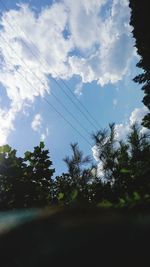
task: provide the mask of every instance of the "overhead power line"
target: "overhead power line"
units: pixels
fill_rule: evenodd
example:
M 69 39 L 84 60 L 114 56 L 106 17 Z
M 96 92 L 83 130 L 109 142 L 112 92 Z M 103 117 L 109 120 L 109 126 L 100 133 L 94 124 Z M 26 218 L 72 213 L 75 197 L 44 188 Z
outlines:
M 92 148 L 92 144 L 74 127 L 71 122 L 64 117 L 57 109 L 54 105 L 49 102 L 51 101 L 48 101 L 44 96 L 43 98 L 47 103 L 47 104 L 53 108 L 53 111 L 54 109 L 56 113 L 60 115 L 58 116 L 61 116 L 72 128 L 74 130 L 79 134 L 77 135 L 80 135 L 88 145 Z M 7 45 L 17 56 L 21 61 L 25 64 L 22 59 L 18 56 L 14 48 L 8 43 L 4 37 L 0 36 L 0 37 Z M 32 83 L 28 81 L 26 77 L 17 69 L 16 70 L 26 81 L 33 89 L 39 93 L 38 90 L 37 90 L 33 87 Z
M 91 134 L 88 131 L 82 124 L 74 115 L 74 114 L 71 113 L 62 102 L 52 91 L 51 94 L 56 100 L 70 115 L 80 126 L 89 136 Z M 7 42 L 5 38 L 1 36 L 1 37 L 6 44 L 9 45 L 9 46 L 11 49 L 16 55 L 19 59 L 20 60 L 22 61 L 25 66 L 30 72 L 32 75 L 36 77 L 37 80 L 38 78 L 38 80 L 45 88 L 45 85 L 42 80 L 38 77 L 38 75 L 31 70 L 26 63 L 21 57 L 19 57 L 14 48 Z
M 98 127 L 98 124 L 101 129 L 101 127 L 97 121 L 95 119 L 90 113 L 88 110 L 78 98 L 77 99 L 69 86 L 68 86 L 66 82 L 61 79 L 61 80 L 65 87 L 69 90 L 71 94 L 75 99 L 82 107 L 86 112 L 88 114 L 88 116 L 83 112 L 80 107 L 76 104 L 69 95 L 55 78 L 51 76 L 51 77 L 57 85 L 64 93 L 67 97 L 78 110 L 97 131 Z M 24 44 L 34 57 L 39 61 L 39 59 L 37 57 L 37 53 L 32 51 L 32 50 L 27 43 L 23 40 L 22 40 Z M 21 29 L 25 36 L 34 46 L 39 51 L 35 44 L 31 39 L 30 37 L 25 34 L 25 32 Z M 7 12 L 9 11 L 6 5 L 2 0 L 0 0 L 0 2 L 3 6 L 4 8 Z M 16 29 L 7 21 L 7 22 L 11 29 L 17 33 Z M 42 60 L 43 64 L 45 64 L 45 61 L 49 66 L 49 62 L 45 59 Z M 54 70 L 54 74 L 55 73 L 57 77 L 58 75 Z M 91 120 L 92 119 L 94 122 L 94 124 Z M 90 120 L 89 117 L 88 117 L 89 116 L 90 116 Z M 41 64 L 41 61 L 40 62 Z

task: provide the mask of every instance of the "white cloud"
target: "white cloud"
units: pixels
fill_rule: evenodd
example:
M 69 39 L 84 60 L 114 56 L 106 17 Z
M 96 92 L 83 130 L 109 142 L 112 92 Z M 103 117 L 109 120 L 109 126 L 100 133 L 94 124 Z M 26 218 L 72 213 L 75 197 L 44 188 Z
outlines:
M 148 113 L 148 109 L 144 106 L 141 108 L 135 108 L 132 112 L 129 118 L 129 120 L 124 123 L 118 124 L 117 123 L 115 128 L 116 132 L 116 136 L 118 140 L 122 139 L 126 139 L 125 138 L 129 132 L 130 130 L 131 125 L 132 125 L 137 122 L 140 125 L 142 121 L 142 120 L 147 113 Z M 139 131 L 143 132 L 147 132 L 148 130 L 148 129 L 142 126 L 141 125 L 141 130 Z
M 42 116 L 40 114 L 36 114 L 31 124 L 32 129 L 37 132 L 39 132 L 41 128 L 42 122 Z
M 99 156 L 98 150 L 96 145 L 95 144 L 92 148 L 92 150 L 93 156 L 96 161 L 100 161 L 99 160 L 98 154 Z
M 145 106 L 141 108 L 135 108 L 133 112 L 131 114 L 130 119 L 130 123 L 131 125 L 135 123 L 136 122 L 140 123 L 139 124 L 143 121 L 142 120 L 147 113 L 148 113 L 148 110 Z
M 42 10 L 38 15 L 26 5 L 20 5 L 20 10 L 12 10 L 3 14 L 2 23 L 3 28 L 0 33 L 16 51 L 19 57 L 23 58 L 26 64 L 47 84 L 45 78 L 50 74 L 56 77 L 64 77 L 68 78 L 75 74 L 79 74 L 84 82 L 96 80 L 101 84 L 118 81 L 126 73 L 129 62 L 133 53 L 133 41 L 131 37 L 131 30 L 129 23 L 130 11 L 126 1 L 121 0 L 113 0 L 111 7 L 108 6 L 110 0 L 88 0 L 78 1 L 65 0 L 58 3 L 54 3 L 50 6 Z M 5 62 L 10 63 L 9 69 L 13 70 L 16 74 L 14 67 L 18 65 L 19 69 L 24 70 L 24 64 L 16 56 L 3 40 L 1 40 L 1 52 Z M 104 18 L 104 8 L 109 9 L 109 13 Z M 68 32 L 68 36 L 64 37 L 64 31 Z M 33 74 L 31 80 L 37 80 Z M 39 60 L 34 57 L 33 53 L 37 55 Z M 74 51 L 76 55 L 69 55 Z M 40 61 L 46 63 L 41 66 Z M 75 49 L 79 49 L 79 53 L 75 51 Z
M 83 85 L 82 82 L 81 82 L 77 84 L 75 88 L 74 92 L 79 98 L 82 94 Z
M 81 51 L 86 51 L 87 49 L 91 50 L 92 46 L 99 42 L 100 26 L 100 21 L 99 12 L 101 9 L 102 5 L 106 3 L 108 1 L 104 0 L 84 0 L 82 1 L 78 0 L 74 1 L 70 0 L 64 0 L 64 2 L 69 11 L 69 18 L 68 18 L 71 37 L 76 48 L 83 50 Z
M 126 123 L 119 123 L 121 124 L 116 124 L 115 126 L 116 136 L 117 140 L 125 140 L 127 135 L 129 132 L 130 128 L 130 124 Z
M 49 130 L 47 126 L 45 130 L 41 135 L 41 141 L 45 141 L 46 139 L 49 135 Z
M 122 79 L 127 72 L 131 61 L 135 52 L 135 48 L 133 48 L 133 41 L 131 37 L 131 28 L 129 24 L 130 11 L 128 5 L 128 1 L 114 0 L 110 9 L 104 18 L 104 7 L 107 11 L 109 1 L 80 1 L 75 1 L 74 5 L 71 0 L 66 0 L 67 4 L 69 3 L 71 12 L 70 22 L 71 36 L 74 41 L 76 48 L 81 51 L 82 56 L 74 55 L 68 58 L 73 73 L 81 76 L 83 82 L 91 82 L 95 79 L 102 86 L 108 83 L 114 83 Z M 91 8 L 88 8 L 88 13 L 86 6 L 87 2 L 91 4 Z
M 16 110 L 15 107 L 12 107 L 8 110 L 0 109 L 0 146 L 6 144 L 8 139 L 8 137 L 10 134 L 14 129 L 14 122 L 16 114 Z
M 40 137 L 41 141 L 45 141 L 46 139 L 49 135 L 49 129 L 47 126 L 44 131 L 43 129 L 43 124 L 42 126 L 43 122 L 43 119 L 41 115 L 41 113 L 40 115 L 39 113 L 35 115 L 31 124 L 31 127 L 34 131 L 39 133 L 40 135 Z
M 99 177 L 103 178 L 104 175 L 103 166 L 102 162 L 99 160 L 99 155 L 98 157 L 99 154 L 97 146 L 96 145 L 92 147 L 92 150 L 93 156 L 96 162 L 98 162 L 97 165 L 97 170 L 95 171 L 97 171 L 96 175 Z
M 135 55 L 135 50 L 133 47 L 133 41 L 131 37 L 131 30 L 129 23 L 130 12 L 127 0 L 113 0 L 111 7 L 109 0 L 78 0 L 74 1 L 70 0 L 64 0 L 54 3 L 42 9 L 40 13 L 36 12 L 27 5 L 23 4 L 19 5 L 17 10 L 10 10 L 4 13 L 1 19 L 0 38 L 0 64 L 1 68 L 0 75 L 0 81 L 5 89 L 8 97 L 11 102 L 6 116 L 10 117 L 10 112 L 15 106 L 15 112 L 13 112 L 13 118 L 10 124 L 10 131 L 18 112 L 22 111 L 24 107 L 34 102 L 36 96 L 43 96 L 49 89 L 48 78 L 49 74 L 56 78 L 68 79 L 75 75 L 79 75 L 83 83 L 95 81 L 100 85 L 104 85 L 108 83 L 114 83 L 122 79 L 127 72 L 131 61 Z M 8 135 L 5 130 L 2 135 L 6 134 L 6 141 Z M 80 85 L 77 89 L 82 89 Z
M 123 123 L 117 124 L 115 126 L 116 138 L 118 141 L 121 140 L 125 140 L 129 132 L 131 127 L 134 123 L 138 123 L 141 128 L 140 130 L 141 132 L 145 132 L 149 131 L 148 129 L 142 126 L 140 126 L 142 121 L 143 117 L 147 114 L 148 110 L 144 105 L 142 108 L 135 108 L 132 112 L 128 120 Z M 96 146 L 93 146 L 92 151 L 94 159 L 97 161 L 99 160 L 98 157 L 98 151 Z

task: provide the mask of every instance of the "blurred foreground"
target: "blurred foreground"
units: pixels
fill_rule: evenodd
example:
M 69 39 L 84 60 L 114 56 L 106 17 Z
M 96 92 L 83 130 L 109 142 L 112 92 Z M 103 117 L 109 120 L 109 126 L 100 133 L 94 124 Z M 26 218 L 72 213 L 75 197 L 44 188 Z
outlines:
M 147 212 L 126 212 L 112 211 L 109 209 L 76 208 L 66 209 L 58 209 L 36 210 L 31 210 L 15 212 L 1 213 L 0 218 L 0 267 L 31 267 L 66 266 L 148 266 L 149 258 L 150 226 L 150 214 Z

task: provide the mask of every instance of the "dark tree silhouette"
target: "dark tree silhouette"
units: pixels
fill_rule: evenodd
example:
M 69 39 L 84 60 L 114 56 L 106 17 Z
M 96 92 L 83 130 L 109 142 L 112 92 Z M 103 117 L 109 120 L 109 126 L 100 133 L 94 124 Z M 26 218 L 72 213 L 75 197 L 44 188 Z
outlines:
M 82 204 L 84 203 L 88 203 L 90 200 L 90 188 L 91 190 L 90 184 L 94 178 L 94 174 L 92 172 L 93 166 L 88 167 L 90 168 L 85 168 L 85 165 L 91 163 L 91 159 L 88 155 L 84 157 L 83 153 L 79 148 L 77 143 L 73 144 L 71 144 L 72 153 L 72 157 L 66 157 L 65 156 L 64 161 L 66 164 L 68 169 L 68 173 L 66 174 L 62 174 L 62 176 L 58 177 L 56 177 L 55 184 L 57 195 L 57 199 L 60 199 L 66 203 L 73 203 L 73 202 Z
M 25 160 L 27 163 L 26 171 L 25 174 L 27 178 L 30 182 L 29 192 L 29 196 L 27 202 L 27 206 L 31 207 L 32 206 L 42 206 L 49 205 L 50 202 L 52 198 L 52 188 L 53 182 L 52 177 L 55 171 L 55 169 L 51 169 L 50 167 L 52 166 L 52 162 L 49 158 L 49 151 L 44 148 L 45 146 L 43 142 L 40 142 L 40 145 L 35 147 L 33 152 L 26 152 L 25 155 Z
M 63 161 L 67 164 L 68 172 L 58 176 L 54 180 L 52 177 L 55 171 L 52 167 L 52 162 L 49 158 L 49 151 L 44 146 L 42 141 L 39 146 L 34 147 L 33 152 L 26 152 L 24 158 L 16 157 L 16 151 L 7 145 L 0 148 L 0 209 L 24 208 L 35 207 L 42 207 L 54 204 L 82 206 L 87 205 L 110 207 L 111 205 L 131 206 L 139 201 L 150 204 L 150 135 L 142 132 L 140 127 L 136 124 L 132 125 L 129 133 L 124 141 L 118 141 L 116 137 L 115 128 L 115 124 L 110 124 L 108 129 L 98 131 L 93 137 L 97 151 L 97 156 L 102 166 L 101 172 L 99 172 L 99 167 L 94 166 L 89 156 L 85 156 L 79 148 L 77 143 L 71 144 L 72 154 L 70 157 L 66 157 Z
M 114 201 L 117 201 L 121 198 L 127 196 L 132 196 L 135 191 L 143 195 L 150 192 L 150 154 L 150 142 L 149 135 L 141 132 L 139 126 L 135 124 L 131 126 L 131 129 L 126 142 L 121 141 L 117 142 L 115 135 L 115 125 L 111 124 L 109 127 L 109 131 L 107 130 L 100 131 L 93 136 L 97 150 L 97 156 L 102 164 L 103 168 L 103 175 L 104 185 L 110 188 L 107 195 L 104 189 L 106 187 L 103 187 L 103 198 Z M 108 186 L 111 185 L 111 187 Z
M 49 159 L 48 155 L 49 151 L 44 149 L 44 143 L 41 142 L 39 146 L 35 147 L 33 152 L 25 152 L 25 158 L 17 157 L 16 154 L 16 150 L 14 150 L 9 146 L 7 145 L 0 147 L 0 203 L 1 209 L 22 208 L 33 207 L 37 207 L 44 206 L 49 204 L 52 196 L 52 176 L 54 172 L 54 169 L 51 169 L 52 163 Z
M 67 205 L 71 204 L 76 196 L 76 191 L 72 177 L 67 173 L 62 173 L 62 175 L 60 176 L 56 176 L 55 180 L 54 181 L 53 188 L 53 192 L 54 196 L 53 197 L 53 201 L 55 204 L 62 203 L 63 205 Z
M 107 129 L 101 130 L 92 136 L 96 146 L 97 152 L 97 156 L 102 163 L 103 167 L 103 172 L 105 179 L 106 180 L 110 180 L 108 181 L 112 182 L 115 165 L 116 155 L 115 142 L 116 144 L 115 135 L 115 124 L 110 124 L 109 126 L 109 130 Z
M 131 130 L 128 136 L 129 149 L 130 165 L 130 173 L 131 179 L 130 177 L 131 182 L 128 187 L 128 191 L 129 191 L 131 187 L 132 191 L 136 191 L 143 195 L 146 193 L 150 193 L 150 137 L 148 133 L 141 133 L 140 130 L 139 126 L 136 124 L 131 127 Z
M 13 150 L 10 146 L 6 145 L 1 147 L 0 148 L 0 205 L 1 209 L 10 209 L 15 207 L 18 208 L 23 207 L 25 203 L 26 188 L 25 183 L 26 185 L 24 174 L 25 163 L 24 163 L 22 158 L 20 156 L 19 159 L 16 155 L 16 150 Z
M 150 110 L 150 32 L 149 28 L 150 22 L 150 16 L 149 12 L 150 8 L 150 1 L 148 0 L 141 0 L 143 1 L 135 0 L 129 0 L 130 5 L 131 9 L 131 18 L 130 23 L 133 27 L 133 35 L 135 39 L 135 45 L 137 49 L 137 51 L 141 58 L 137 65 L 140 69 L 141 67 L 143 71 L 143 73 L 135 77 L 133 81 L 143 84 L 142 90 L 143 90 L 145 95 L 143 99 L 143 102 L 146 107 Z M 143 121 L 143 125 L 148 128 L 150 128 L 150 113 L 149 113 L 144 117 Z

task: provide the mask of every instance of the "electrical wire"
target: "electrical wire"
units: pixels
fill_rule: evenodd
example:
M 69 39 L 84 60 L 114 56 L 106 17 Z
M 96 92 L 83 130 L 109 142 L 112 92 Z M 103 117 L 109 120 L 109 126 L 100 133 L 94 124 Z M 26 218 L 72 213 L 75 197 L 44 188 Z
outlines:
M 63 88 L 55 78 L 51 76 L 51 77 L 57 85 L 64 93 L 67 97 L 72 103 L 72 104 L 76 106 L 76 107 L 80 112 L 88 121 L 97 131 L 97 125 L 95 124 L 99 124 L 90 113 L 87 108 L 83 105 L 81 101 L 77 98 L 75 96 L 70 88 L 66 83 L 66 82 L 61 79 L 61 80 L 65 87 L 69 90 L 72 95 L 76 100 L 88 114 L 93 120 L 95 123 L 92 122 L 88 117 L 72 99 L 66 92 Z M 22 40 L 24 44 L 27 48 L 38 61 L 39 61 L 36 54 L 34 53 L 27 43 L 23 40 Z M 36 48 L 38 50 L 34 43 L 33 42 L 29 37 L 27 38 L 27 36 L 23 30 L 21 29 L 25 36 Z M 1 3 L 7 12 L 9 11 L 6 5 L 2 0 L 0 0 Z M 16 29 L 7 21 L 8 25 L 12 28 L 11 29 L 17 33 Z M 49 65 L 48 61 L 46 60 L 43 61 L 44 65 L 45 64 L 44 61 Z M 58 76 L 58 75 L 54 70 L 55 75 Z M 99 126 L 100 128 L 102 127 L 100 126 Z
M 49 102 L 46 98 L 47 97 L 43 97 L 43 98 L 47 103 L 47 104 L 53 108 L 53 111 L 54 109 L 56 113 L 60 115 L 58 116 L 60 116 L 75 130 L 86 142 L 87 144 L 88 142 L 88 146 L 89 144 L 91 148 L 92 146 L 92 145 L 78 130 L 73 126 L 71 122 L 64 117 L 57 109 L 56 107 Z M 0 37 L 17 56 L 23 63 L 23 60 L 18 56 L 16 52 L 12 47 L 6 40 L 4 37 L 0 36 Z M 25 76 L 21 73 L 20 72 L 17 68 L 16 70 L 27 82 L 33 89 L 39 93 L 33 86 L 32 83 L 29 82 Z
M 90 134 L 89 132 L 81 123 L 74 115 L 74 114 L 71 113 L 62 102 L 52 91 L 51 94 L 56 100 L 70 115 L 80 126 L 89 136 Z M 45 88 L 45 85 L 41 79 L 31 70 L 23 59 L 19 57 L 14 48 L 7 42 L 5 38 L 1 36 L 1 37 L 6 44 L 9 45 L 9 46 L 11 49 L 16 55 L 23 63 L 30 72 L 31 73 L 37 78 L 35 79 L 39 79 L 38 80 Z

